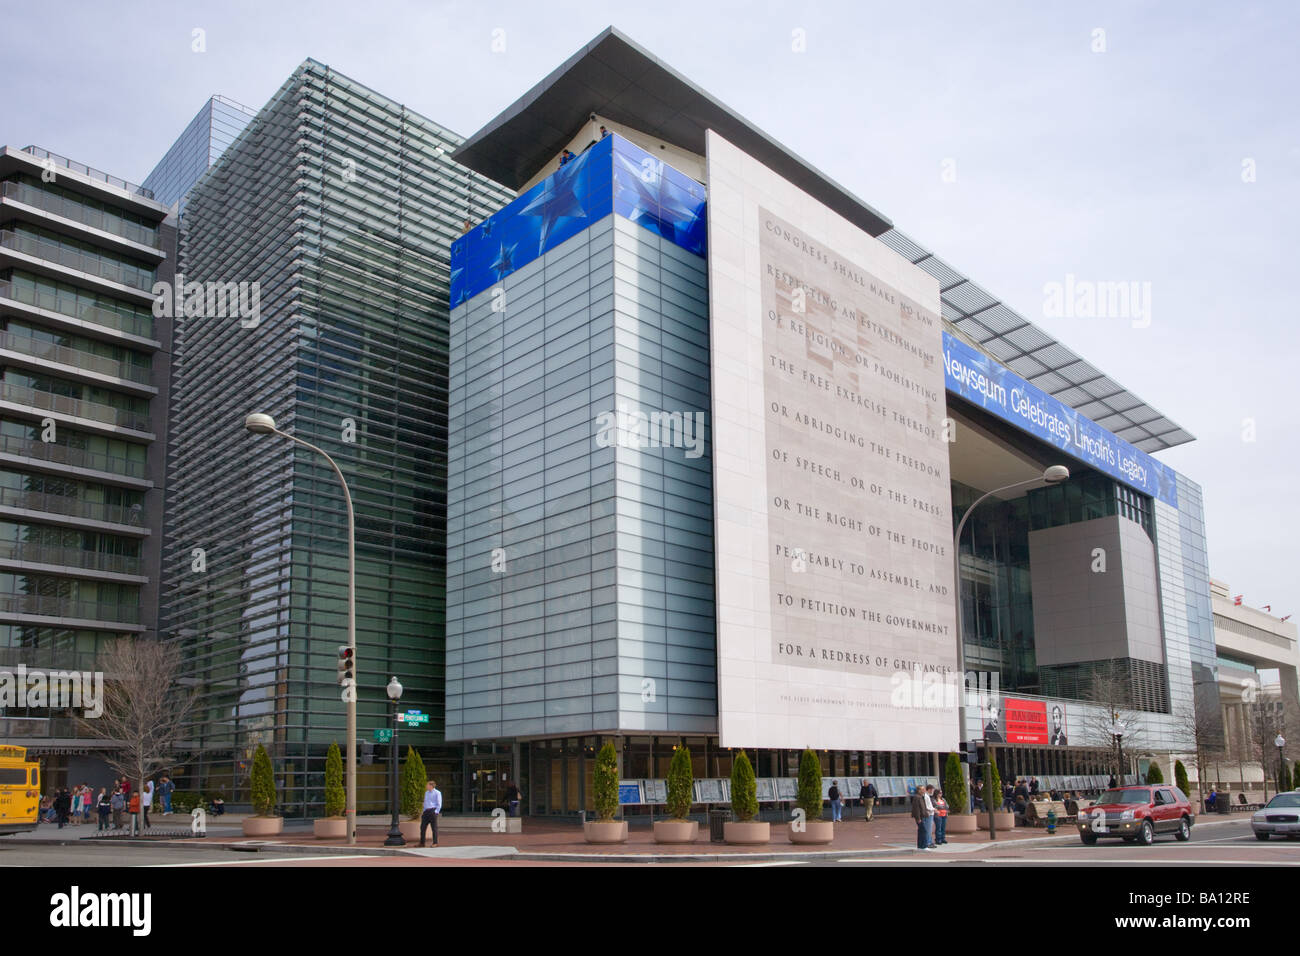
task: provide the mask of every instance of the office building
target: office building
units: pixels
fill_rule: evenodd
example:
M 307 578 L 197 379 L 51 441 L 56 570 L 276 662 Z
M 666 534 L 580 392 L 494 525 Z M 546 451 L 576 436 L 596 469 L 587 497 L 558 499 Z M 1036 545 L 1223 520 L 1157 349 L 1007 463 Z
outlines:
M 152 314 L 154 283 L 168 275 L 166 209 L 144 188 L 37 147 L 0 150 L 0 669 L 24 665 L 31 671 L 96 671 L 104 644 L 120 637 L 156 637 L 171 323 Z M 61 786 L 106 774 L 95 753 L 108 744 L 79 735 L 72 711 L 19 707 L 0 713 L 0 737 L 26 746 L 43 758 L 48 785 Z
M 337 651 L 347 640 L 347 523 L 342 487 L 322 457 L 275 436 L 252 436 L 242 426 L 247 413 L 270 413 L 280 428 L 327 451 L 346 475 L 356 509 L 358 708 L 363 743 L 392 722 L 384 687 L 394 675 L 406 687 L 401 706 L 431 716 L 428 724 L 398 739 L 421 749 L 432 774 L 460 773 L 459 748 L 442 748 L 449 245 L 469 216 L 480 220 L 507 200 L 507 192 L 450 161 L 460 137 L 314 60 L 305 61 L 186 195 L 178 271 L 203 294 L 177 318 L 164 596 L 167 635 L 182 645 L 201 704 L 193 728 L 197 756 L 180 776 L 182 787 L 222 793 L 232 805 L 247 801 L 247 768 L 256 745 L 265 744 L 276 765 L 282 809 L 289 815 L 320 813 L 326 750 L 333 740 L 345 749 L 345 711 L 336 682 Z M 386 809 L 386 767 L 369 762 L 369 746 L 363 749 L 358 803 L 361 811 Z M 213 287 L 230 289 L 223 309 L 212 297 Z
M 163 158 L 145 179 L 143 186 L 154 194 L 156 200 L 168 206 L 178 205 L 179 211 L 183 211 L 184 199 L 192 187 L 219 158 L 254 116 L 256 112 L 218 94 L 206 102 Z
M 1152 456 L 1193 436 L 904 232 L 873 208 L 612 28 L 592 41 L 466 141 L 453 158 L 520 196 L 452 244 L 446 695 L 447 739 L 465 741 L 470 772 L 520 777 L 532 814 L 590 810 L 592 756 L 606 738 L 617 742 L 621 775 L 652 803 L 675 746 L 690 746 L 702 802 L 723 802 L 734 748 L 751 752 L 766 805 L 790 799 L 800 749 L 822 751 L 824 776 L 849 783 L 872 776 L 884 797 L 901 797 L 965 740 L 995 750 L 1004 777 L 1029 774 L 1067 790 L 1103 784 L 1116 760 L 1180 747 L 1190 710 L 1219 711 L 1201 489 Z M 965 524 L 955 574 L 953 533 L 969 507 L 993 490 Z M 1055 464 L 1071 470 L 1063 484 L 1033 480 Z

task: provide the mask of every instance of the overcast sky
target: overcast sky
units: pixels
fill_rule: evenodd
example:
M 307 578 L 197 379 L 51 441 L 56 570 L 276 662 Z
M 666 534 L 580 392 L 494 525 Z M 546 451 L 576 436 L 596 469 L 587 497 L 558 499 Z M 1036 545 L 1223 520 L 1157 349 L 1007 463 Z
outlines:
M 911 235 L 1198 438 L 1158 457 L 1204 486 L 1211 572 L 1254 605 L 1296 612 L 1300 413 L 1297 409 L 1296 223 L 1300 205 L 1300 4 L 1277 3 L 818 3 L 368 2 L 257 2 L 16 5 L 7 8 L 0 43 L 6 78 L 0 101 L 0 145 L 36 144 L 139 183 L 213 92 L 260 108 L 304 58 L 313 57 L 465 136 L 471 134 L 611 23 L 878 209 Z M 1046 285 L 1085 280 L 1150 283 L 1150 316 L 1063 318 L 1046 315 Z M 194 52 L 194 29 L 203 29 L 204 52 Z

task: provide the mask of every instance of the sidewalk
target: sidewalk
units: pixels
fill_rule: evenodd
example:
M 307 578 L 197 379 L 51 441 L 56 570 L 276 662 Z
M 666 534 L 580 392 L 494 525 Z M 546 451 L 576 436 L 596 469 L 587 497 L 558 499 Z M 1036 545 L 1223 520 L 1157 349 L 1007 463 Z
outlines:
M 121 846 L 166 846 L 253 851 L 273 850 L 280 854 L 305 856 L 346 854 L 419 856 L 430 860 L 515 860 L 521 862 L 682 862 L 791 861 L 854 856 L 893 856 L 903 853 L 970 853 L 992 846 L 1027 843 L 1077 845 L 1079 837 L 1074 825 L 1061 825 L 1053 836 L 1044 829 L 1020 827 L 998 833 L 994 843 L 985 830 L 962 836 L 949 834 L 948 844 L 930 852 L 915 849 L 916 825 L 907 814 L 878 815 L 870 824 L 858 819 L 837 824 L 831 845 L 799 846 L 790 843 L 784 824 L 772 823 L 770 844 L 755 846 L 734 846 L 709 842 L 707 827 L 702 825 L 700 838 L 695 844 L 655 844 L 649 822 L 634 818 L 627 843 L 618 845 L 586 844 L 580 825 L 546 818 L 524 818 L 522 833 L 495 834 L 487 830 L 442 831 L 438 847 L 421 850 L 413 843 L 404 848 L 383 847 L 389 829 L 385 826 L 359 825 L 354 848 L 339 840 L 318 840 L 313 837 L 310 821 L 287 821 L 284 833 L 272 839 L 245 838 L 236 821 L 223 819 L 220 826 L 209 826 L 207 838 L 138 841 L 127 838 L 103 842 Z M 56 828 L 45 824 L 34 833 L 9 836 L 2 839 L 58 845 L 81 840 L 94 834 L 94 826 Z M 1212 819 L 1197 823 L 1197 827 L 1241 821 L 1234 819 Z M 68 832 L 84 829 L 86 834 Z

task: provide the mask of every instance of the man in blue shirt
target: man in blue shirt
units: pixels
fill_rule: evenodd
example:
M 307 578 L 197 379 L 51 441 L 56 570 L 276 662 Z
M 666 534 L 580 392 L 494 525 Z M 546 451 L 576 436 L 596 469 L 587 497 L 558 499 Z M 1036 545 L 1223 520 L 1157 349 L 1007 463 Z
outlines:
M 442 808 L 442 794 L 436 787 L 435 780 L 428 780 L 423 805 L 423 811 L 421 819 L 419 847 L 425 847 L 425 827 L 432 827 L 432 846 L 438 846 L 437 820 Z

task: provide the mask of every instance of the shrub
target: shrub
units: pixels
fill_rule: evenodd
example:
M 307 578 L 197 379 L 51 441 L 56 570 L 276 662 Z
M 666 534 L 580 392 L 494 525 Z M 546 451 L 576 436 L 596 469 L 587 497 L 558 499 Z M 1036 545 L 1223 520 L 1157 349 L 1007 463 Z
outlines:
M 206 809 L 207 804 L 198 791 L 181 791 L 177 790 L 172 793 L 172 807 L 175 812 L 188 815 L 196 806 L 202 806 Z
M 346 805 L 346 795 L 343 783 L 343 763 L 338 743 L 334 741 L 327 752 L 325 767 L 325 804 L 324 811 L 326 817 L 339 817 L 345 815 Z
M 949 753 L 945 767 L 944 788 L 944 795 L 947 801 L 950 813 L 965 813 L 967 800 L 967 789 L 965 776 L 959 756 L 955 753 Z
M 259 744 L 254 756 L 251 770 L 250 793 L 250 800 L 256 816 L 271 816 L 277 804 L 277 797 L 271 761 L 263 745 Z
M 424 797 L 428 780 L 425 766 L 418 752 L 409 746 L 402 768 L 399 791 L 401 812 L 409 819 L 418 819 L 422 813 Z
M 617 754 L 612 741 L 607 741 L 596 756 L 593 783 L 593 802 L 598 821 L 613 821 L 618 810 L 618 771 Z
M 1187 772 L 1185 767 L 1181 760 L 1176 760 L 1174 769 L 1175 777 L 1175 784 L 1182 792 L 1190 797 L 1191 791 Z
M 1160 784 L 1164 783 L 1163 775 L 1157 762 L 1153 761 L 1149 765 L 1146 780 L 1147 784 Z
M 754 771 L 745 751 L 740 750 L 734 760 L 731 775 L 731 798 L 732 810 L 739 822 L 747 822 L 758 814 L 758 803 L 756 793 L 756 781 Z
M 690 751 L 686 746 L 680 746 L 674 752 L 669 771 L 667 785 L 667 810 L 673 820 L 687 820 L 693 801 L 692 785 L 693 779 Z
M 990 758 L 987 769 L 982 794 L 986 811 L 993 812 L 1001 810 L 1002 806 L 1002 785 L 999 771 L 995 760 Z
M 820 819 L 822 815 L 822 780 L 820 760 L 812 749 L 805 749 L 801 756 L 798 771 L 798 780 L 796 798 L 796 806 L 804 811 L 806 820 L 811 821 Z

